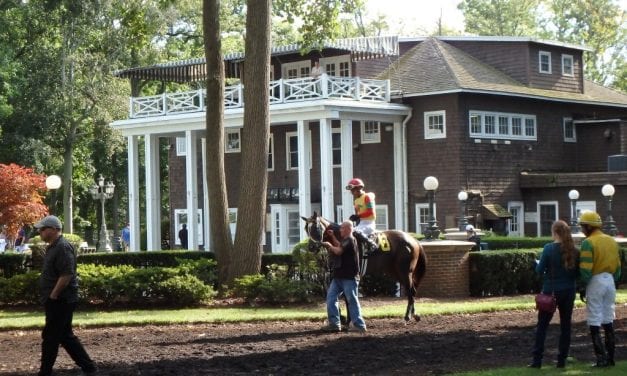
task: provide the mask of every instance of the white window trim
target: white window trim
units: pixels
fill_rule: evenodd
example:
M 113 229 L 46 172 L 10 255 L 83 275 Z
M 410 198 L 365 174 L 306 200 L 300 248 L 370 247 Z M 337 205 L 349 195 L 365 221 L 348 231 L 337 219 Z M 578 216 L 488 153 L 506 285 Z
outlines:
M 230 129 L 225 129 L 224 131 L 225 135 L 224 140 L 225 138 L 225 153 L 239 153 L 241 150 L 241 142 L 242 144 L 240 128 L 232 128 Z M 229 135 L 231 134 L 237 134 L 238 142 L 238 146 L 236 147 L 230 147 L 229 144 Z
M 561 55 L 562 71 L 562 75 L 567 76 L 573 77 L 574 75 L 574 59 L 573 55 L 563 54 Z M 571 72 L 570 73 L 565 71 L 564 69 L 565 67 L 565 63 L 564 63 L 568 58 L 570 61 Z
M 438 111 L 434 111 L 424 112 L 424 139 L 439 139 L 446 138 L 446 111 L 442 110 Z M 441 115 L 443 119 L 442 129 L 442 133 L 432 133 L 429 128 L 429 118 L 433 116 L 439 116 Z
M 179 156 L 186 156 L 186 138 L 184 137 L 176 137 L 176 155 Z
M 429 209 L 429 204 L 427 203 L 416 203 L 415 206 L 415 218 L 416 234 L 423 234 L 420 225 L 420 224 L 424 222 L 420 222 L 419 209 L 424 208 Z M 433 204 L 434 212 L 434 217 L 437 222 L 437 204 L 435 203 Z
M 508 206 L 507 210 L 510 211 L 512 207 L 516 207 L 520 208 L 520 213 L 518 213 L 518 218 L 519 234 L 516 234 L 516 236 L 524 236 L 524 203 L 521 201 L 510 201 L 509 203 L 508 201 Z M 510 223 L 511 219 L 509 219 L 508 221 L 507 219 L 508 232 L 508 236 L 513 236 L 510 231 L 511 227 Z
M 552 65 L 551 52 L 547 51 L 539 51 L 538 59 L 539 65 L 538 69 L 539 73 L 546 74 L 552 74 Z M 542 68 L 542 57 L 547 55 L 548 59 L 548 71 L 543 71 Z
M 297 69 L 297 77 L 289 77 L 292 78 L 299 78 L 308 77 L 312 65 L 310 60 L 305 60 L 301 61 L 282 64 L 281 70 L 283 79 L 288 79 L 287 73 L 289 69 Z M 308 69 L 307 74 L 303 76 L 302 72 L 303 68 Z
M 574 123 L 572 118 L 568 117 L 564 117 L 563 120 L 563 134 L 564 142 L 577 142 L 576 129 L 575 123 Z M 567 137 L 566 134 L 566 126 L 568 121 L 570 121 L 572 127 L 573 137 Z
M 274 149 L 275 151 L 274 144 L 274 138 L 272 132 L 269 137 L 269 153 L 271 160 L 272 167 L 271 168 L 267 168 L 267 171 L 274 171 L 275 169 L 275 154 Z
M 366 122 L 367 121 L 361 121 L 360 128 L 361 142 L 362 144 L 379 143 L 381 142 L 381 122 L 379 121 L 372 121 L 371 123 L 376 125 L 376 130 L 377 128 L 376 134 L 373 134 L 374 139 L 370 139 L 366 140 L 365 126 Z
M 347 77 L 352 77 L 352 70 L 351 72 L 352 67 L 350 63 L 350 55 L 344 55 L 342 56 L 338 56 L 326 58 L 320 58 L 319 61 L 320 65 L 325 73 L 328 73 L 326 66 L 328 64 L 335 64 L 336 76 L 339 76 L 339 71 L 340 63 L 348 63 L 349 70 L 349 74 Z
M 388 205 L 375 205 L 375 214 L 376 212 L 375 226 L 377 231 L 384 231 L 389 229 L 389 214 Z
M 290 164 L 290 148 L 289 137 L 298 137 L 298 132 L 286 132 L 285 134 L 286 166 L 286 171 L 294 170 L 298 170 L 298 167 L 292 167 Z M 310 162 L 309 168 L 312 169 L 312 156 L 313 158 L 311 139 L 312 139 L 310 130 L 307 130 L 309 143 L 309 164 Z
M 484 111 L 470 110 L 468 118 L 468 127 L 470 138 L 510 139 L 515 140 L 537 140 L 537 121 L 535 115 L 511 113 L 505 113 Z M 508 131 L 511 133 L 507 135 L 499 134 L 499 125 L 498 121 L 499 117 L 508 117 Z M 495 133 L 485 133 L 485 116 L 495 116 L 495 121 L 494 125 L 495 129 Z M 481 119 L 481 133 L 473 133 L 472 128 L 471 119 L 473 115 L 478 115 Z M 512 135 L 512 118 L 515 117 L 521 118 L 521 135 Z M 525 131 L 527 119 L 532 119 L 534 123 L 534 136 L 527 136 Z

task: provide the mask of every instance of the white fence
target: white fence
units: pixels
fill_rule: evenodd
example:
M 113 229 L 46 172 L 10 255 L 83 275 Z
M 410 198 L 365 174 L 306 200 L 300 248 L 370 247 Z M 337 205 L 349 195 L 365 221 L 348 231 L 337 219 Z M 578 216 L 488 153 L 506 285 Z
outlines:
M 288 103 L 321 99 L 340 99 L 360 101 L 389 102 L 390 98 L 389 80 L 379 80 L 329 76 L 325 74 L 317 78 L 300 78 L 271 81 L 269 86 L 270 104 Z M 132 97 L 130 101 L 130 118 L 137 118 L 168 115 L 173 114 L 205 111 L 205 103 L 206 93 L 205 89 L 175 93 L 165 93 L 160 95 L 141 97 Z M 244 107 L 243 86 L 239 84 L 226 87 L 224 101 L 225 109 Z

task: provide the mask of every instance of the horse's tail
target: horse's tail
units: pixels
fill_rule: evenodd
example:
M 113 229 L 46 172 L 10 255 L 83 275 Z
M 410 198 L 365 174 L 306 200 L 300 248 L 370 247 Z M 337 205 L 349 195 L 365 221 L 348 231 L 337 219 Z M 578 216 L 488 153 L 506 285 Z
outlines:
M 420 284 L 426 272 L 426 266 L 427 262 L 426 255 L 423 248 L 419 242 L 415 239 L 410 237 L 407 246 L 411 249 L 409 249 L 412 254 L 416 254 L 416 258 L 413 259 L 410 266 L 410 270 L 413 270 L 411 277 L 411 281 L 410 292 L 409 292 L 412 296 L 416 296 L 418 287 Z

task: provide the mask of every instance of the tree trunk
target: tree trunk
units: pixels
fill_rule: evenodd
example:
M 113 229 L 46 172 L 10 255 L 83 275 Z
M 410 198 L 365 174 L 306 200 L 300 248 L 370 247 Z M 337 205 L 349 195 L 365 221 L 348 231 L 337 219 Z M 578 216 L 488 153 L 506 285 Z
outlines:
M 63 167 L 63 214 L 64 218 L 63 231 L 65 233 L 73 233 L 73 161 L 72 157 L 73 151 L 73 142 L 66 142 L 65 145 Z
M 224 164 L 224 69 L 221 47 L 220 25 L 219 16 L 220 4 L 219 0 L 203 0 L 203 16 L 204 44 L 207 68 L 206 127 L 206 141 L 207 181 L 209 205 L 210 229 L 212 245 L 218 266 L 219 280 L 221 284 L 227 282 L 231 251 L 233 247 L 231 237 L 228 219 L 228 202 Z
M 271 40 L 270 27 L 271 23 L 270 18 L 271 0 L 248 0 L 247 5 L 246 35 L 245 46 L 246 60 L 244 72 L 244 97 L 246 102 L 244 110 L 244 125 L 242 135 L 242 163 L 240 171 L 239 184 L 240 193 L 238 207 L 237 230 L 232 258 L 229 270 L 229 281 L 247 274 L 259 273 L 261 264 L 261 240 L 265 230 L 267 174 L 267 159 L 269 132 L 269 89 L 270 46 Z

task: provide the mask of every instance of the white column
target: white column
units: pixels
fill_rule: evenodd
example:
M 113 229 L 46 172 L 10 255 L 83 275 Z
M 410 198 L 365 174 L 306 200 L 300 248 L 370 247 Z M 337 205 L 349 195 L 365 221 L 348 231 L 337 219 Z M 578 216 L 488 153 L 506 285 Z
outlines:
M 352 120 L 341 120 L 341 160 L 342 162 L 341 171 L 342 203 L 342 210 L 344 218 L 337 220 L 340 222 L 354 213 L 353 197 L 352 194 L 344 189 L 346 183 L 353 178 L 353 148 L 352 125 Z
M 331 220 L 335 217 L 334 212 L 333 177 L 332 143 L 331 124 L 330 119 L 323 118 L 325 119 L 320 119 L 320 133 L 321 185 L 321 202 L 322 216 Z
M 159 137 L 148 133 L 145 137 L 145 164 L 146 186 L 146 221 L 147 243 L 147 250 L 152 251 L 161 250 L 160 199 L 159 147 Z
M 299 210 L 300 215 L 307 217 L 312 214 L 311 203 L 310 172 L 310 144 L 309 133 L 306 128 L 304 120 L 298 120 L 297 123 L 298 157 L 298 161 L 300 168 L 298 169 Z M 303 239 L 307 237 L 307 235 L 304 230 L 304 226 L 300 226 L 301 230 L 300 238 Z
M 197 174 L 197 137 L 195 132 L 189 130 L 185 132 L 186 152 L 186 200 L 187 214 L 188 246 L 188 250 L 198 250 L 198 225 L 197 221 L 198 201 Z
M 394 179 L 394 200 L 395 222 L 393 228 L 407 231 L 404 212 L 405 208 L 404 190 L 406 175 L 404 152 L 405 146 L 403 140 L 402 123 L 397 121 L 393 125 L 393 137 L 395 146 L 393 151 Z
M 207 251 L 211 250 L 210 223 L 209 201 L 208 194 L 207 175 L 206 146 L 206 138 L 202 138 L 201 148 L 202 150 L 202 175 L 203 183 L 202 181 L 203 193 L 203 227 L 204 233 L 203 240 L 204 250 Z
M 129 216 L 128 220 L 130 227 L 130 238 L 129 251 L 139 251 L 141 243 L 140 238 L 141 233 L 140 222 L 139 202 L 140 198 L 139 191 L 139 161 L 138 136 L 127 136 L 127 143 L 128 171 L 128 206 L 129 204 L 128 210 Z

